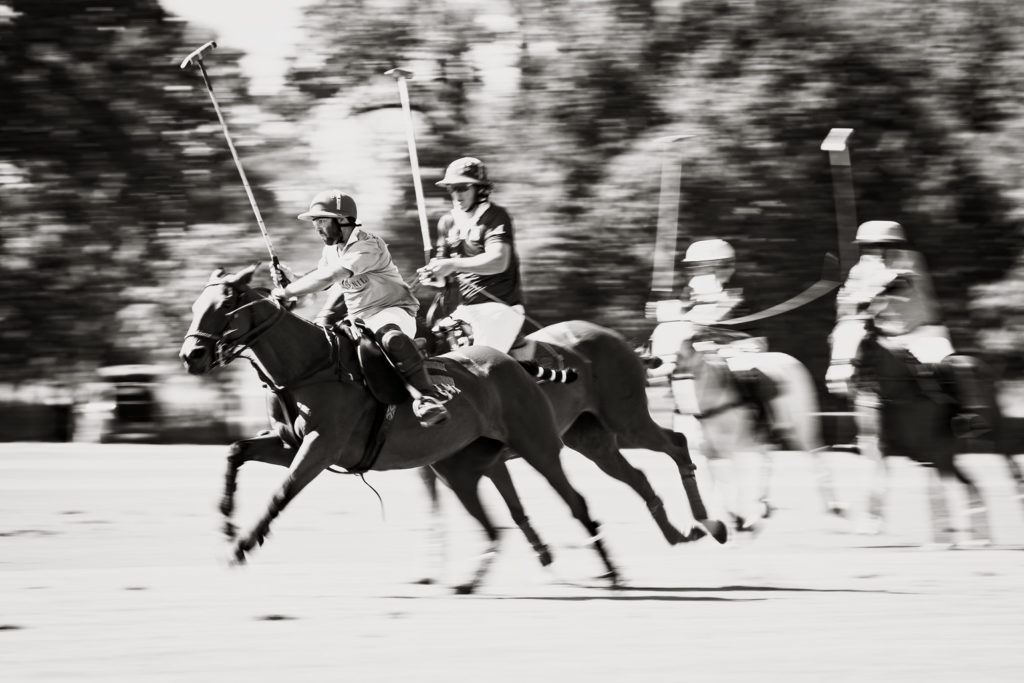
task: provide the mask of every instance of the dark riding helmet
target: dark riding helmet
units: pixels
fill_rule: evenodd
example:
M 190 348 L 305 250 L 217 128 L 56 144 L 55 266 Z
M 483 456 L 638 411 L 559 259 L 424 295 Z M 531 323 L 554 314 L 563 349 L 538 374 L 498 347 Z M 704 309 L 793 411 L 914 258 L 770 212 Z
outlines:
M 298 215 L 299 220 L 312 220 L 325 217 L 334 218 L 340 222 L 349 225 L 358 226 L 357 219 L 357 207 L 353 198 L 339 190 L 329 190 L 318 193 L 312 200 L 308 211 Z
M 473 157 L 462 157 L 450 163 L 446 169 L 444 177 L 434 185 L 447 188 L 452 185 L 470 184 L 477 187 L 477 197 L 484 198 L 488 196 L 494 184 L 489 179 L 486 166 L 480 159 Z

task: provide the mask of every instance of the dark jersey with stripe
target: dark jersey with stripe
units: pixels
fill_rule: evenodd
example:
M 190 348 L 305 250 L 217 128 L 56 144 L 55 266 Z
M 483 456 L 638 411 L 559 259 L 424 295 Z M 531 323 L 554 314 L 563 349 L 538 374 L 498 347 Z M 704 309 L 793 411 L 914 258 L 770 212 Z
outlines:
M 509 245 L 511 252 L 510 264 L 504 271 L 490 275 L 459 273 L 457 277 L 463 304 L 475 304 L 493 301 L 493 297 L 509 305 L 524 304 L 520 278 L 518 255 L 515 248 L 513 222 L 506 209 L 492 203 L 488 203 L 472 215 L 461 215 L 457 218 L 454 211 L 447 212 L 438 220 L 437 255 L 444 258 L 472 257 L 485 252 L 487 244 L 502 243 Z

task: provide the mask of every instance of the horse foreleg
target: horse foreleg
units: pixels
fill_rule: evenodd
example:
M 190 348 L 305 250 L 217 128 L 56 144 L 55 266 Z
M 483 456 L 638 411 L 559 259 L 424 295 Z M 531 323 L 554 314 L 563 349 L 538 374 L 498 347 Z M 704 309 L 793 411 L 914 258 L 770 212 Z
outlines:
M 524 534 L 536 554 L 542 566 L 549 566 L 553 560 L 550 549 L 540 538 L 530 523 L 509 472 L 505 461 L 500 461 L 489 469 L 487 474 L 507 505 L 513 520 Z
M 453 492 L 466 510 L 483 528 L 488 540 L 488 544 L 470 580 L 455 587 L 456 594 L 472 594 L 482 584 L 499 550 L 499 530 L 491 521 L 484 508 L 479 496 L 479 480 L 483 475 L 485 467 L 481 467 L 481 459 L 495 456 L 501 449 L 501 443 L 481 440 L 470 445 L 455 455 L 441 462 L 434 463 L 433 467 Z
M 230 446 L 227 458 L 227 467 L 225 475 L 224 488 L 219 508 L 224 518 L 223 532 L 232 541 L 236 535 L 236 528 L 232 520 L 235 505 L 234 496 L 237 489 L 238 470 L 247 462 L 256 461 L 288 467 L 291 463 L 295 453 L 275 434 L 264 434 L 259 436 L 235 442 Z
M 618 449 L 613 435 L 596 418 L 589 414 L 582 414 L 563 435 L 563 440 L 566 445 L 580 453 L 596 464 L 602 471 L 630 487 L 642 498 L 656 523 L 668 543 L 673 544 L 690 541 L 703 534 L 686 535 L 677 529 L 668 519 L 663 502 L 653 489 L 644 473 L 630 464 Z
M 244 563 L 247 553 L 257 545 L 262 545 L 269 532 L 271 523 L 295 496 L 331 463 L 331 454 L 326 446 L 326 441 L 317 431 L 311 431 L 306 437 L 290 462 L 288 475 L 278 491 L 272 496 L 271 501 L 265 513 L 249 532 L 235 543 L 234 558 L 237 563 Z

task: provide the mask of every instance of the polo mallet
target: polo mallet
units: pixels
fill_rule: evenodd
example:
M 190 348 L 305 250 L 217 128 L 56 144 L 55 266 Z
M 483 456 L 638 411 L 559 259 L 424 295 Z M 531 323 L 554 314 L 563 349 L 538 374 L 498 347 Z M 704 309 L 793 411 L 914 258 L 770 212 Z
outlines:
M 424 251 L 425 262 L 429 263 L 431 256 L 432 248 L 425 206 L 424 197 L 416 147 L 412 115 L 406 81 L 414 76 L 411 71 L 398 68 L 389 69 L 385 74 L 394 77 L 397 81 L 400 99 L 406 121 L 407 143 L 412 172 L 416 200 Z
M 188 55 L 179 66 L 183 70 L 190 65 L 197 66 L 204 82 L 223 130 L 224 135 L 233 158 L 271 259 L 271 276 L 276 287 L 285 287 L 288 283 L 288 279 L 284 274 L 277 256 L 274 250 L 262 217 L 239 158 L 217 100 L 203 62 L 204 54 L 216 47 L 216 41 L 209 41 Z
M 832 128 L 821 144 L 820 150 L 828 152 L 832 176 L 833 190 L 836 214 L 840 267 L 840 279 L 844 279 L 857 257 L 854 242 L 857 226 L 857 222 L 851 160 L 848 140 L 854 132 L 852 128 Z
M 652 292 L 671 295 L 673 286 L 678 235 L 678 210 L 681 174 L 681 160 L 680 148 L 675 144 L 693 136 L 686 135 L 660 137 L 659 141 L 664 147 L 661 169 L 657 226 L 653 264 L 652 285 Z

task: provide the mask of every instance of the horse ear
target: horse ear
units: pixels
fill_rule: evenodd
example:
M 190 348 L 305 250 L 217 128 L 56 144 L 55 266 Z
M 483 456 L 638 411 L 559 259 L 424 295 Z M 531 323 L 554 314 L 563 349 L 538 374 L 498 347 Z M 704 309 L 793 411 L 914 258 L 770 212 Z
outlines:
M 216 281 L 224 276 L 225 272 L 222 268 L 217 268 L 213 270 L 209 278 L 208 282 L 212 283 Z
M 248 284 L 253 275 L 260 266 L 262 262 L 255 262 L 238 273 L 238 281 L 244 284 Z

